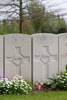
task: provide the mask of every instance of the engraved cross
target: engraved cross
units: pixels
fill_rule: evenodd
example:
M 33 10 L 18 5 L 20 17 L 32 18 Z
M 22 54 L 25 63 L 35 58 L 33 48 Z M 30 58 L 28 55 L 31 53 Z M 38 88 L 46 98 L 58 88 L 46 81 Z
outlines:
M 30 56 L 24 56 L 22 53 L 22 47 L 15 47 L 18 52 L 19 56 L 17 58 L 15 55 L 11 57 L 7 57 L 7 59 L 11 62 L 18 68 L 19 68 L 18 71 L 19 69 L 18 73 L 21 77 L 21 69 L 22 63 L 30 62 Z

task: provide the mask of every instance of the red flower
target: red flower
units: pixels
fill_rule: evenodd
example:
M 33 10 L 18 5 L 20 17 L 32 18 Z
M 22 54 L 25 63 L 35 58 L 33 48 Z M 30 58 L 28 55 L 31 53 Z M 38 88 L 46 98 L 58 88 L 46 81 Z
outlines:
M 43 87 L 41 86 L 38 87 L 39 90 L 43 90 Z
M 43 90 L 43 87 L 40 87 L 40 90 Z
M 43 90 L 43 86 L 42 88 L 43 83 L 39 81 L 40 82 L 36 83 L 36 87 L 37 86 L 39 90 Z
M 38 86 L 41 85 L 42 85 L 41 82 L 38 82 Z

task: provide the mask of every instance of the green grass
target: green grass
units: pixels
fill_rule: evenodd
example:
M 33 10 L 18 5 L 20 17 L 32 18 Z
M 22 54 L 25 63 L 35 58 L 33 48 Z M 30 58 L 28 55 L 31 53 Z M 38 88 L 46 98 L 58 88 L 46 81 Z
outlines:
M 0 95 L 0 100 L 67 100 L 67 92 L 63 91 L 61 92 L 44 92 L 31 94 L 25 95 Z

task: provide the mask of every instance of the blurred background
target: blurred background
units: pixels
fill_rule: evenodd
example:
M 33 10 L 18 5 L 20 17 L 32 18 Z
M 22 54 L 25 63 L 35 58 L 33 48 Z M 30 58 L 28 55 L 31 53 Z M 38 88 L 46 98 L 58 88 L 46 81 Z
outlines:
M 67 0 L 0 0 L 0 33 L 1 35 L 15 33 L 27 34 L 42 33 L 51 33 L 56 34 L 63 33 L 67 32 Z

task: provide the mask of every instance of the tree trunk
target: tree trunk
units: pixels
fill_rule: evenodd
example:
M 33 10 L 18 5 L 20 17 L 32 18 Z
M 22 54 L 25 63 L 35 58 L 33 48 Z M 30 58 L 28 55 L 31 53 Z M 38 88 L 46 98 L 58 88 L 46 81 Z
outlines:
M 22 12 L 23 14 L 22 4 L 22 0 L 19 0 L 20 5 L 19 12 L 19 25 L 20 33 L 24 32 L 23 31 L 23 17 Z

